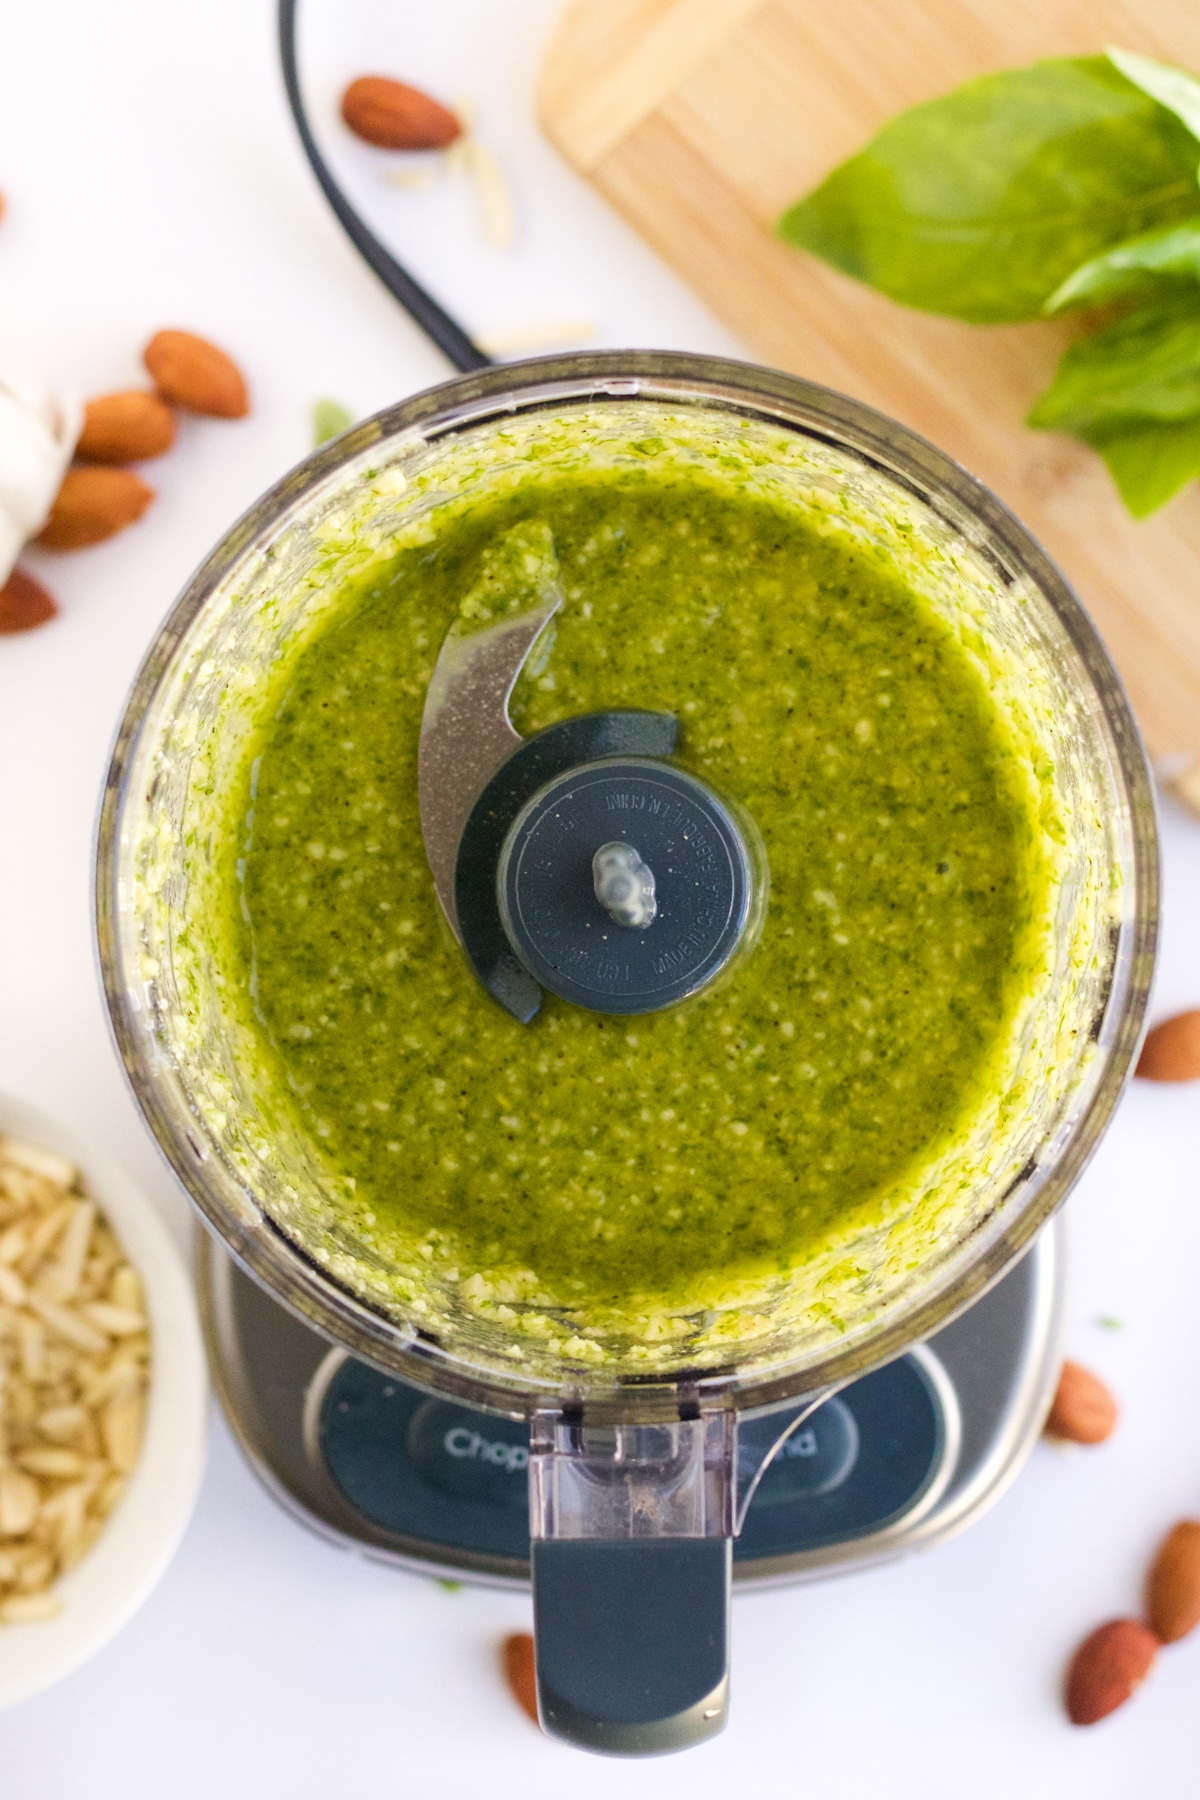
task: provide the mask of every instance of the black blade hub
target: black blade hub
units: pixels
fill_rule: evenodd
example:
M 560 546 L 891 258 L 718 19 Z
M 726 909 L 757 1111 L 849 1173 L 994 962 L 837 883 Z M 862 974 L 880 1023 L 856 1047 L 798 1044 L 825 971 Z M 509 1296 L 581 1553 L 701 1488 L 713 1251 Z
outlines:
M 591 1011 L 614 1014 L 641 1014 L 673 1005 L 707 984 L 724 967 L 745 933 L 752 909 L 753 875 L 746 839 L 732 811 L 705 783 L 667 760 L 674 748 L 676 723 L 670 714 L 616 711 L 577 716 L 527 739 L 498 769 L 474 805 L 459 845 L 455 892 L 463 945 L 480 979 L 497 1000 L 524 1023 L 535 1015 L 545 988 Z

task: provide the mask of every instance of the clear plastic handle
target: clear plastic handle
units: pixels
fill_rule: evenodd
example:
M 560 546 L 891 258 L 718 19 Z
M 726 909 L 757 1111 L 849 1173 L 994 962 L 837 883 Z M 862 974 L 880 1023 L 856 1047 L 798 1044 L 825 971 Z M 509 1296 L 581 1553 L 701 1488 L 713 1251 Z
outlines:
M 532 1422 L 530 1448 L 530 1513 L 538 1700 L 544 1729 L 577 1745 L 614 1754 L 644 1755 L 685 1748 L 723 1729 L 727 1709 L 729 1617 L 736 1482 L 736 1418 L 730 1409 L 713 1409 L 685 1418 L 642 1424 L 590 1422 L 564 1411 L 536 1413 Z

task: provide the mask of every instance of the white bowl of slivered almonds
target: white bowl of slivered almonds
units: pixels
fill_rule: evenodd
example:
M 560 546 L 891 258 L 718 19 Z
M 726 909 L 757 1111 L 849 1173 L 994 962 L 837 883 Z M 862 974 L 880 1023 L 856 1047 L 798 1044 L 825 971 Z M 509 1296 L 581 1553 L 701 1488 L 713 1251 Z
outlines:
M 207 1372 L 191 1284 L 182 1260 L 152 1203 L 119 1169 L 31 1110 L 0 1095 L 0 1708 L 49 1686 L 100 1648 L 132 1615 L 162 1575 L 191 1514 L 203 1465 L 207 1408 Z

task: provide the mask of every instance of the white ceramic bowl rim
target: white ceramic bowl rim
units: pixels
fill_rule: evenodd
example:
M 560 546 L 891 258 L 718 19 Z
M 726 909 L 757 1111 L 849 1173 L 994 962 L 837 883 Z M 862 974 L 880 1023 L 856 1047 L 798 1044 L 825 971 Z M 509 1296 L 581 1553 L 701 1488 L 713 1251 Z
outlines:
M 25 1700 L 72 1671 L 109 1641 L 149 1596 L 174 1554 L 193 1509 L 204 1465 L 208 1408 L 207 1368 L 191 1281 L 183 1259 L 152 1201 L 115 1162 L 22 1102 L 0 1094 L 0 1132 L 63 1153 L 79 1165 L 87 1191 L 98 1201 L 143 1281 L 151 1320 L 152 1360 L 148 1413 L 142 1452 L 127 1491 L 91 1551 L 55 1587 L 63 1608 L 54 1620 L 0 1627 L 0 1708 Z

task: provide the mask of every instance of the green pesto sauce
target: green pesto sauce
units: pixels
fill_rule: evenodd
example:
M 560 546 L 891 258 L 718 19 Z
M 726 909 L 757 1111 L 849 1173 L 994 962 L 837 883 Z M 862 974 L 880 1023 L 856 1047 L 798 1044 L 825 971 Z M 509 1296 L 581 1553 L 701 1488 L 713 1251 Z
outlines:
M 600 470 L 526 485 L 435 522 L 433 536 L 338 602 L 284 672 L 257 734 L 229 831 L 227 959 L 253 1018 L 265 1072 L 334 1169 L 357 1184 L 346 1222 L 386 1263 L 431 1233 L 454 1248 L 461 1272 L 521 1268 L 582 1314 L 637 1290 L 680 1305 L 712 1275 L 791 1270 L 847 1222 L 872 1220 L 899 1178 L 952 1143 L 981 1099 L 1030 978 L 1029 936 L 1045 902 L 1031 819 L 1003 729 L 981 678 L 929 607 L 893 573 L 840 537 L 820 534 L 802 507 L 769 503 L 692 479 Z M 512 719 L 525 735 L 578 711 L 630 705 L 672 710 L 680 721 L 678 760 L 739 801 L 758 823 L 770 864 L 770 899 L 760 941 L 722 984 L 673 1010 L 629 1020 L 587 1013 L 548 995 L 531 1025 L 516 1024 L 481 990 L 442 919 L 424 857 L 417 806 L 417 749 L 425 687 L 441 642 L 500 534 L 521 521 L 552 531 L 566 597 L 548 658 L 542 641 L 513 696 Z

